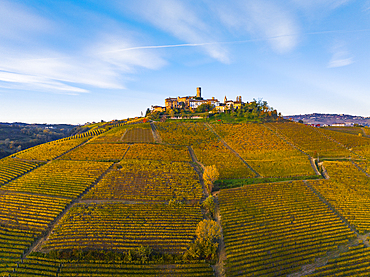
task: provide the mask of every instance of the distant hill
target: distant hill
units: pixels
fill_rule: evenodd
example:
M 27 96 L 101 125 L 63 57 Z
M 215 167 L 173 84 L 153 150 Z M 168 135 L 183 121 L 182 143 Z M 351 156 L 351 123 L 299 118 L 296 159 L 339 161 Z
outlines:
M 325 125 L 323 124 L 330 125 L 344 123 L 345 125 L 352 126 L 355 124 L 366 126 L 370 126 L 370 117 L 355 116 L 351 115 L 337 114 L 329 114 L 311 113 L 313 114 L 295 115 L 284 116 L 284 118 L 288 119 L 292 119 L 292 120 L 297 122 L 300 120 L 307 124 L 318 124 Z
M 41 144 L 47 142 L 66 137 L 72 135 L 76 131 L 77 127 L 76 125 L 62 124 L 31 124 L 16 122 L 14 123 L 0 123 L 0 158 L 7 156 L 21 150 Z

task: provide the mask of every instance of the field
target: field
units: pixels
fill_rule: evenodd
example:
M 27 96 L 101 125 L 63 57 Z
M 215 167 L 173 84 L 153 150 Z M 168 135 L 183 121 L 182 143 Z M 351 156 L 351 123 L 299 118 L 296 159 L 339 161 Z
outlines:
M 351 156 L 351 152 L 341 145 L 331 140 L 316 128 L 310 126 L 306 126 L 303 124 L 291 122 L 286 122 L 282 123 L 271 123 L 265 124 L 282 136 L 312 157 L 321 159 L 326 158 L 326 159 L 347 158 Z
M 124 204 L 117 202 L 108 202 L 99 204 L 80 204 L 75 206 L 65 215 L 54 229 L 49 239 L 43 246 L 44 249 L 93 249 L 126 250 L 134 249 L 142 245 L 146 246 L 148 245 L 158 252 L 173 253 L 179 253 L 185 251 L 187 246 L 191 241 L 194 235 L 196 226 L 202 217 L 200 209 L 195 207 L 187 206 L 179 208 L 172 208 L 164 204 Z
M 221 179 L 255 177 L 255 173 L 248 168 L 236 155 L 221 143 L 216 135 L 207 128 L 207 126 L 202 123 L 188 124 L 190 123 L 161 123 L 157 125 L 158 130 L 163 142 L 175 145 L 187 145 L 191 146 L 198 160 L 205 165 L 216 165 L 220 173 L 220 177 Z
M 136 159 L 151 160 L 170 161 L 174 161 L 191 162 L 192 160 L 189 151 L 189 149 L 185 146 L 164 145 L 160 144 L 147 144 L 137 143 L 130 146 L 129 150 L 125 156 L 126 159 Z
M 187 163 L 158 161 L 152 160 L 125 160 L 119 163 L 120 166 L 111 171 L 90 191 L 85 195 L 83 199 L 113 199 L 143 201 L 167 201 L 174 198 L 199 201 L 202 196 L 202 190 L 199 178 L 191 165 Z
M 31 160 L 48 161 L 60 156 L 70 150 L 87 141 L 89 137 L 81 137 L 83 138 L 70 139 L 70 140 L 66 139 L 62 139 L 57 141 L 54 141 L 30 148 L 13 155 L 18 158 L 26 160 Z
M 94 182 L 95 182 L 99 176 L 113 164 L 111 163 L 84 161 L 70 161 L 56 160 L 41 167 L 3 186 L 2 189 L 7 190 L 42 194 L 72 198 L 78 197 L 82 193 Z
M 350 238 L 354 238 L 355 234 L 347 227 L 343 223 L 302 181 L 284 183 L 251 185 L 238 189 L 221 191 L 219 197 L 227 260 L 227 276 L 266 276 L 285 275 L 299 270 L 302 265 L 314 262 L 317 257 L 325 255 L 327 251 L 334 249 L 340 244 L 347 243 Z
M 98 161 L 120 161 L 123 157 L 127 150 L 128 150 L 129 146 L 125 144 L 107 144 L 109 143 L 102 144 L 88 143 L 70 152 L 65 155 L 63 155 L 62 159 L 67 160 L 75 160 Z
M 151 129 L 147 128 L 130 128 L 132 129 L 128 129 L 125 133 L 122 138 L 122 141 L 126 143 L 136 143 L 140 142 L 145 143 L 150 143 L 154 142 L 154 138 Z
M 156 122 L 154 128 L 140 119 L 128 122 L 97 123 L 90 131 L 71 137 L 37 146 L 0 160 L 0 276 L 92 276 L 97 277 L 120 276 L 227 276 L 369 276 L 370 238 L 370 139 L 366 135 L 367 128 L 341 129 L 315 128 L 292 122 L 222 124 L 218 122 Z M 212 192 L 207 191 L 205 168 L 215 165 L 220 174 Z M 329 179 L 315 174 L 326 170 Z
M 196 276 L 207 277 L 214 276 L 212 267 L 204 262 L 181 264 L 126 264 L 128 263 L 118 261 L 106 263 L 97 261 L 81 262 L 56 259 L 50 259 L 31 256 L 20 265 L 11 276 L 31 276 L 38 275 L 54 277 L 58 276 L 63 277 L 80 276 L 78 277 L 97 276 L 105 277 L 116 276 L 133 276 L 154 277 L 158 276 L 191 277 L 198 277 Z
M 309 181 L 316 190 L 339 212 L 346 218 L 349 223 L 361 233 L 370 232 L 370 215 L 368 212 L 370 208 L 370 196 L 369 177 L 350 162 L 333 162 L 324 162 L 324 165 L 328 172 L 329 176 L 333 176 L 329 180 Z
M 32 170 L 37 167 L 40 163 L 30 162 L 26 162 L 16 158 L 5 158 L 0 160 L 0 186 Z
M 267 128 L 261 124 L 214 124 L 213 128 L 221 135 L 228 145 L 230 145 L 247 163 L 263 177 L 276 177 L 297 176 L 316 175 L 310 164 L 309 158 L 305 155 L 281 139 Z

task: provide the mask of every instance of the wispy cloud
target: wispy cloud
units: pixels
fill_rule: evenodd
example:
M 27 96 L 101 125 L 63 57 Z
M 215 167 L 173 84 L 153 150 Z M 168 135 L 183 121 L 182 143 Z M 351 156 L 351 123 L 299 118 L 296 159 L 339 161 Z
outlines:
M 124 4 L 120 3 L 122 10 L 126 12 L 128 10 L 158 28 L 189 44 L 196 44 L 205 50 L 207 54 L 213 58 L 225 63 L 229 63 L 229 55 L 226 49 L 225 49 L 216 43 L 203 43 L 206 42 L 216 42 L 220 37 L 215 36 L 216 30 L 208 25 L 197 12 L 198 10 L 191 6 L 188 1 L 172 0 L 153 0 L 149 1 L 141 0 L 136 0 L 135 3 Z
M 366 2 L 363 6 L 362 10 L 364 11 L 362 12 L 370 13 L 370 1 L 369 0 L 367 1 Z
M 40 16 L 35 14 L 28 9 L 21 5 L 16 3 L 8 1 L 3 0 L 1 1 L 0 16 L 0 36 L 4 43 L 4 39 L 13 39 L 22 40 L 33 34 L 34 35 L 39 33 L 48 32 L 53 29 L 53 25 L 51 21 L 44 18 Z
M 279 6 L 273 2 L 268 0 L 250 1 L 238 1 L 234 1 L 234 5 L 229 5 L 222 1 L 218 1 L 217 5 L 213 5 L 213 1 L 208 2 L 210 6 L 212 5 L 219 17 L 221 21 L 233 31 L 238 32 L 243 32 L 252 35 L 254 39 L 267 40 L 274 51 L 281 53 L 287 52 L 295 48 L 298 42 L 300 31 L 299 24 L 294 15 L 282 6 Z
M 312 9 L 310 10 L 317 9 L 322 9 L 324 8 L 335 9 L 352 1 L 354 0 L 308 0 L 310 1 L 304 0 L 291 0 L 291 2 L 303 8 L 308 9 Z
M 5 11 L 0 9 L 0 25 L 0 80 L 2 87 L 53 92 L 70 94 L 88 92 L 90 88 L 125 89 L 125 78 L 128 79 L 131 74 L 136 72 L 137 68 L 157 69 L 166 64 L 158 52 L 153 52 L 147 49 L 137 49 L 128 53 L 118 52 L 117 49 L 126 48 L 132 48 L 140 43 L 130 36 L 130 33 L 116 28 L 109 30 L 93 30 L 95 36 L 91 38 L 79 39 L 79 44 L 74 48 L 56 46 L 67 42 L 59 40 L 52 43 L 46 40 L 43 44 L 38 37 L 50 33 L 50 28 L 42 25 L 52 26 L 54 22 L 17 5 L 12 5 L 5 2 Z M 70 30 L 58 28 L 58 32 L 64 36 Z M 72 41 L 82 33 L 76 33 L 69 38 Z M 23 32 L 25 31 L 28 43 L 24 42 Z M 37 47 L 29 47 L 33 43 L 37 44 Z M 6 11 L 6 17 L 2 16 Z M 10 36 L 13 32 L 16 35 Z M 98 34 L 99 32 L 105 35 Z
M 354 59 L 353 58 L 348 51 L 346 47 L 343 43 L 336 43 L 332 50 L 333 54 L 331 59 L 328 64 L 328 68 L 343 67 L 351 64 L 354 63 Z

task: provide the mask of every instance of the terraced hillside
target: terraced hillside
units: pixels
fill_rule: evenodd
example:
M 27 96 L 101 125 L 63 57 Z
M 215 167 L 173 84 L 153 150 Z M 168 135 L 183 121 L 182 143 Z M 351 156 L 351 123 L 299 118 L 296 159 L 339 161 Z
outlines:
M 358 135 L 359 129 L 340 132 L 336 130 L 316 129 L 300 124 L 288 122 L 257 124 L 186 123 L 182 122 L 143 123 L 140 119 L 122 123 L 111 123 L 83 134 L 31 148 L 0 160 L 0 276 L 245 276 L 369 276 L 370 192 L 369 166 L 370 140 L 365 133 Z M 202 173 L 214 165 L 219 174 L 219 179 L 241 187 L 208 191 L 209 175 Z M 321 177 L 320 172 L 327 172 L 326 178 Z M 216 259 L 212 251 L 217 251 Z

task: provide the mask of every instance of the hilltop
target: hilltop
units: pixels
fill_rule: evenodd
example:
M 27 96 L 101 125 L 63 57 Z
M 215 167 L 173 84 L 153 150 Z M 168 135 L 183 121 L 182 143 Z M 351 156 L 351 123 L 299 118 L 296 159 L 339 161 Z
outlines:
M 194 122 L 174 119 L 157 122 L 141 118 L 88 124 L 84 132 L 26 149 L 0 160 L 0 273 L 7 276 L 194 276 L 265 276 L 278 275 L 301 276 L 309 274 L 313 276 L 327 276 L 339 271 L 350 276 L 353 272 L 366 274 L 370 265 L 370 218 L 367 207 L 370 207 L 370 135 L 369 128 L 351 127 L 340 129 L 316 128 L 277 117 L 273 120 L 260 121 L 256 123 L 232 123 L 215 120 Z

